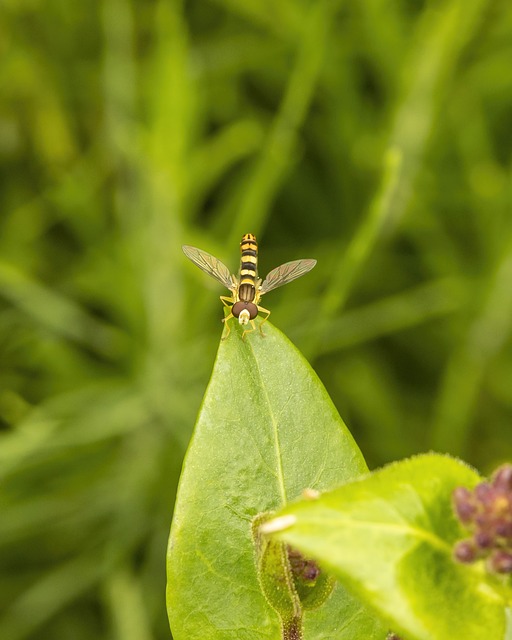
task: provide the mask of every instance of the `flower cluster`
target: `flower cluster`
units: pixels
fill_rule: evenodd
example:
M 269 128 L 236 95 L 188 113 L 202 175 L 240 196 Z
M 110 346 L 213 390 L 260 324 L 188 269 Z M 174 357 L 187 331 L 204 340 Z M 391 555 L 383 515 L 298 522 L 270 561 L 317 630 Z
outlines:
M 499 468 L 493 475 L 489 482 L 482 482 L 471 491 L 463 487 L 456 488 L 453 493 L 453 501 L 455 513 L 460 521 L 472 533 L 471 538 L 460 541 L 455 545 L 454 552 L 455 559 L 463 563 L 471 563 L 485 558 L 488 570 L 493 573 L 504 574 L 512 573 L 512 465 L 508 464 Z

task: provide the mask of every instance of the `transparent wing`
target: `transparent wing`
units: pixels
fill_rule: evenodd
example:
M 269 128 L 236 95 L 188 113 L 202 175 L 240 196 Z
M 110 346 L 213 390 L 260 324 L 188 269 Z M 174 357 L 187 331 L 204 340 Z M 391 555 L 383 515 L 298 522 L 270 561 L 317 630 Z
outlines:
M 260 289 L 260 296 L 295 279 L 300 277 L 314 268 L 317 261 L 313 259 L 300 259 L 302 260 L 293 261 L 286 263 L 272 270 L 263 282 Z
M 206 252 L 197 248 L 183 244 L 182 249 L 185 255 L 197 266 L 203 271 L 214 278 L 226 287 L 227 289 L 232 290 L 234 286 L 229 269 L 218 259 Z

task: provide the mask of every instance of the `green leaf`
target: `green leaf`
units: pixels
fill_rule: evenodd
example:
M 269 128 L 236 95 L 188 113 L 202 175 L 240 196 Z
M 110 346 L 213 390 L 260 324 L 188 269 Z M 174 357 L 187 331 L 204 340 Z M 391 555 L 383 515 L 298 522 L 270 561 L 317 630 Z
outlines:
M 167 600 L 171 627 L 175 640 L 216 639 L 249 640 L 253 638 L 281 639 L 282 633 L 279 617 L 263 594 L 258 577 L 255 542 L 252 533 L 252 523 L 257 515 L 277 510 L 299 497 L 305 487 L 324 491 L 365 473 L 367 469 L 361 454 L 316 375 L 295 347 L 269 323 L 264 324 L 265 337 L 256 331 L 241 339 L 241 327 L 233 322 L 231 334 L 220 345 L 211 380 L 205 396 L 182 472 L 169 543 Z M 304 640 L 335 638 L 350 640 L 385 636 L 385 631 L 373 636 L 378 624 L 355 599 L 338 584 L 323 606 L 304 614 Z
M 453 515 L 450 495 L 457 485 L 473 487 L 482 479 L 463 462 L 445 456 L 429 454 L 391 465 L 373 474 L 327 493 L 314 502 L 299 502 L 282 510 L 279 515 L 294 516 L 284 521 L 292 524 L 275 536 L 317 559 L 358 596 L 380 614 L 395 631 L 403 633 L 408 640 L 452 640 L 456 637 L 466 640 L 504 639 L 505 625 L 504 601 L 500 595 L 500 583 L 485 575 L 481 565 L 459 565 L 452 558 L 453 543 L 466 535 Z

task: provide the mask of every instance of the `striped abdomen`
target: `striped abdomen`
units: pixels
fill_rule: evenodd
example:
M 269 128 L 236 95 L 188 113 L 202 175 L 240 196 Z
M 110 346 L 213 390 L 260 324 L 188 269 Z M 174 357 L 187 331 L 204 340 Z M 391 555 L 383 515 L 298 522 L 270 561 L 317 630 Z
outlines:
M 241 249 L 240 280 L 238 295 L 239 299 L 244 302 L 251 302 L 255 299 L 257 275 L 257 263 L 258 247 L 256 237 L 252 234 L 244 234 L 240 245 Z

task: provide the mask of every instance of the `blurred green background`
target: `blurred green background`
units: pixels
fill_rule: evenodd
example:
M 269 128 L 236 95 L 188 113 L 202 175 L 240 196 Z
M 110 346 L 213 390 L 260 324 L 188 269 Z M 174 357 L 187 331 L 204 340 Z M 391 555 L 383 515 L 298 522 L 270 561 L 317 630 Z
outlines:
M 181 462 L 210 373 L 222 328 L 221 287 L 184 259 L 182 242 L 211 251 L 236 271 L 241 234 L 252 231 L 259 237 L 261 273 L 289 260 L 315 256 L 319 264 L 310 275 L 264 298 L 274 321 L 311 360 L 372 467 L 429 448 L 462 456 L 485 473 L 512 453 L 512 174 L 512 9 L 508 0 L 358 0 L 206 0 L 183 3 L 171 0 L 1 0 L 0 187 L 0 638 L 8 640 L 162 640 L 170 637 L 164 606 L 164 555 Z

